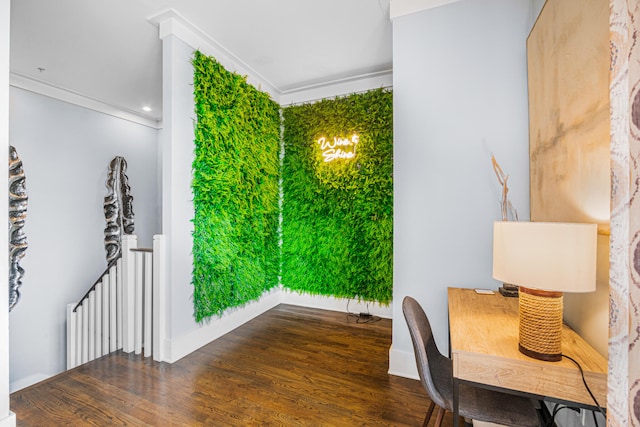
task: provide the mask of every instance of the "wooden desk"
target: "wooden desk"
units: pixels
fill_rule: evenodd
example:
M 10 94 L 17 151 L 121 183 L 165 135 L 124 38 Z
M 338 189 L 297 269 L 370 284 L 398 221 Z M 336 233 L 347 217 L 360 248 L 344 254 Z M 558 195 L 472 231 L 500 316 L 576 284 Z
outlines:
M 518 351 L 518 298 L 505 298 L 496 291 L 493 295 L 478 294 L 472 289 L 448 288 L 448 298 L 451 354 L 453 362 L 454 388 L 457 389 L 456 381 L 465 381 L 529 394 L 547 400 L 578 403 L 584 406 L 595 406 L 584 386 L 578 368 L 569 360 L 565 358 L 558 362 L 546 362 L 528 357 Z M 601 406 L 606 408 L 607 388 L 607 360 L 582 339 L 578 334 L 565 325 L 563 332 L 562 353 L 576 360 L 583 368 L 588 385 Z

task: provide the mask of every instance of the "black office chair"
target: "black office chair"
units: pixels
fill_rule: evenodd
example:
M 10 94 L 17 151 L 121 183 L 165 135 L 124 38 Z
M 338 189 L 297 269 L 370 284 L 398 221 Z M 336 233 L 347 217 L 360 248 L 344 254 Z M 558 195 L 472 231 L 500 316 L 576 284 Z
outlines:
M 451 359 L 441 354 L 436 345 L 428 318 L 419 304 L 415 299 L 407 296 L 403 301 L 402 308 L 412 339 L 420 380 L 432 402 L 424 419 L 423 426 L 427 425 L 437 404 L 439 408 L 435 426 L 440 427 L 446 410 L 453 411 L 453 368 Z M 541 425 L 540 418 L 532 400 L 527 398 L 471 386 L 464 384 L 459 384 L 459 412 L 460 416 L 471 419 L 517 427 L 537 427 Z

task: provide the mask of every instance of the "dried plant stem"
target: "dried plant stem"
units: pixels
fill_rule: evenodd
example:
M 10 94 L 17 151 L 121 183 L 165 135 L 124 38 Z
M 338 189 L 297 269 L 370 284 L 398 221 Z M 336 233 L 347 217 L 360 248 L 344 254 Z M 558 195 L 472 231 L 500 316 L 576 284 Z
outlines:
M 509 175 L 505 174 L 500 166 L 497 161 L 494 155 L 492 153 L 491 159 L 493 167 L 494 172 L 502 188 L 502 196 L 500 204 L 501 206 L 501 215 L 503 221 L 509 221 L 509 212 L 511 212 L 514 219 L 518 222 L 518 216 L 517 212 L 513 207 L 511 203 L 508 199 L 508 194 L 509 190 L 508 185 L 508 181 Z

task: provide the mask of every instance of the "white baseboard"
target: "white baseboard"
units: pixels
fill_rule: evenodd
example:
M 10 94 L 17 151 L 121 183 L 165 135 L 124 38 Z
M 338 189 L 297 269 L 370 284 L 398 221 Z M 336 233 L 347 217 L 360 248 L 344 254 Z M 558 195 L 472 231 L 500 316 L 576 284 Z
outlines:
M 2 419 L 0 419 L 0 427 L 16 427 L 16 417 L 14 413 L 10 411 L 8 416 Z
M 277 288 L 265 294 L 258 300 L 240 308 L 231 309 L 220 318 L 214 319 L 192 332 L 174 339 L 164 341 L 164 362 L 173 363 L 185 356 L 219 338 L 229 332 L 281 303 L 342 312 L 347 312 L 347 303 L 349 303 L 348 310 L 354 313 L 367 312 L 383 318 L 393 318 L 392 305 L 384 306 L 376 302 L 366 302 L 326 296 L 303 294 L 284 289 Z
M 366 312 L 379 317 L 393 319 L 393 314 L 392 305 L 386 306 L 380 304 L 376 302 L 367 302 L 327 296 L 304 294 L 286 289 L 282 289 L 282 293 L 281 302 L 285 304 L 289 304 L 307 307 L 343 312 L 359 313 Z
M 280 290 L 276 289 L 263 295 L 259 300 L 252 302 L 243 307 L 231 309 L 221 317 L 210 321 L 191 333 L 172 339 L 169 345 L 169 352 L 165 353 L 165 361 L 173 363 L 187 355 L 222 336 L 272 308 L 276 306 L 280 303 Z
M 10 393 L 21 390 L 32 385 L 45 380 L 49 378 L 54 375 L 50 375 L 42 373 L 37 373 L 28 377 L 20 379 L 10 383 Z
M 419 379 L 419 376 L 415 359 L 413 352 L 409 352 L 397 350 L 392 346 L 389 351 L 389 368 L 388 372 L 389 374 L 412 379 Z

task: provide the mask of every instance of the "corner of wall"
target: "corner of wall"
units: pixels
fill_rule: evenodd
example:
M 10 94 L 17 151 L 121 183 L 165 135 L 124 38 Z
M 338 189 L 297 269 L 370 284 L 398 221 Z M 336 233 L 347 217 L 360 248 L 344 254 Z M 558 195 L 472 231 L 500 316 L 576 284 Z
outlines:
M 10 392 L 13 393 L 20 390 L 40 382 L 46 380 L 54 375 L 41 373 L 37 373 L 35 374 L 15 381 L 10 384 Z
M 249 320 L 258 316 L 280 304 L 281 296 L 281 292 L 278 287 L 273 290 L 266 293 L 258 300 L 250 303 L 242 307 L 229 309 L 223 316 L 216 319 L 212 319 L 196 330 L 166 342 L 165 362 L 173 363 L 242 325 Z
M 284 288 L 282 291 L 281 303 L 285 304 L 289 304 L 306 307 L 342 312 L 356 313 L 367 312 L 375 316 L 391 319 L 393 318 L 393 313 L 392 304 L 385 306 L 375 302 L 371 302 L 352 300 L 344 298 L 338 298 L 330 296 L 314 295 L 301 293 Z
M 255 86 L 260 90 L 269 94 L 276 102 L 280 103 L 280 91 L 274 85 L 255 70 L 223 46 L 218 43 L 179 13 L 173 9 L 168 9 L 148 18 L 149 22 L 159 27 L 159 37 L 162 39 L 170 35 L 174 35 L 195 49 L 199 50 L 206 55 L 212 56 L 228 70 L 247 76 L 247 82 Z
M 398 350 L 391 346 L 389 353 L 389 368 L 388 373 L 392 375 L 413 379 L 419 380 L 419 376 L 415 359 L 414 353 Z

